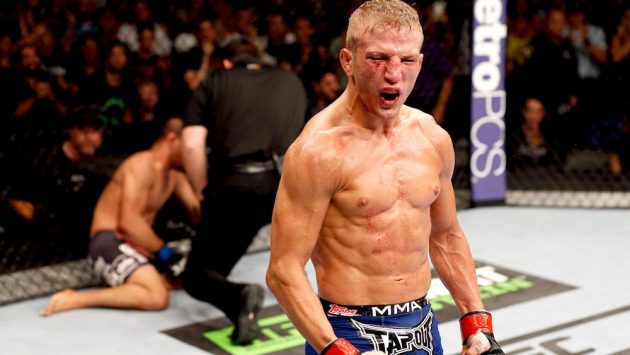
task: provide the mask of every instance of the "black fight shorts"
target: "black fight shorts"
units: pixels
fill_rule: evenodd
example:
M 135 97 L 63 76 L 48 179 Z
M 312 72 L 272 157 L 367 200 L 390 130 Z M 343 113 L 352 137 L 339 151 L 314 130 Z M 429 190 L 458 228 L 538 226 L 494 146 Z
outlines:
M 95 272 L 102 277 L 105 282 L 110 286 L 118 286 L 124 284 L 130 275 L 141 266 L 149 263 L 148 259 L 124 241 L 117 238 L 114 232 L 108 231 L 101 231 L 92 237 L 89 246 L 88 258 L 92 265 Z

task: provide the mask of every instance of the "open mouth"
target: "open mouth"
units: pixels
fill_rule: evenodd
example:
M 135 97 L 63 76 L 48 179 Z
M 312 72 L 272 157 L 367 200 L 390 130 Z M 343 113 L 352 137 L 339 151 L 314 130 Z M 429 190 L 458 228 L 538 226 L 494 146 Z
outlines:
M 394 103 L 396 100 L 400 95 L 400 93 L 396 92 L 381 92 L 380 95 L 381 99 L 386 103 Z

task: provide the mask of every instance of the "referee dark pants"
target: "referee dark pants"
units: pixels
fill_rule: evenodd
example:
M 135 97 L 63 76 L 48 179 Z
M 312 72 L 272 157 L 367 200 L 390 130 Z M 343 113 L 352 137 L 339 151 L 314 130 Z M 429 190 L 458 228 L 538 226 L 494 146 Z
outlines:
M 186 268 L 182 276 L 183 287 L 192 297 L 212 304 L 224 312 L 228 318 L 234 322 L 238 317 L 245 300 L 242 291 L 244 284 L 229 282 L 227 278 L 234 266 L 243 255 L 260 228 L 270 222 L 279 180 L 277 172 L 273 169 L 261 172 L 240 172 L 232 170 L 228 175 L 211 178 L 204 194 L 202 205 L 202 221 L 197 234 L 192 242 L 192 248 Z

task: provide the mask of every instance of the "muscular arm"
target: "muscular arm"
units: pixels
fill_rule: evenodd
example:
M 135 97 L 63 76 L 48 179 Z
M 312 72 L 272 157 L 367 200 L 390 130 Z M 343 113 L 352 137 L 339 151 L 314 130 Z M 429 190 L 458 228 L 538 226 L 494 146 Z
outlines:
M 267 272 L 267 284 L 290 319 L 303 336 L 319 352 L 331 341 L 337 338 L 324 313 L 318 297 L 311 286 L 304 271 L 304 267 L 316 245 L 324 218 L 328 208 L 334 187 L 334 178 L 325 175 L 327 168 L 320 166 L 321 159 L 304 152 L 304 148 L 297 145 L 290 148 L 285 157 L 283 173 L 277 196 L 272 220 L 271 249 L 270 263 Z
M 176 183 L 174 192 L 177 197 L 182 203 L 188 211 L 190 218 L 193 224 L 198 224 L 200 219 L 200 203 L 198 198 L 194 191 L 192 186 L 189 181 L 184 174 L 178 172 L 176 175 Z
M 203 190 L 207 183 L 207 172 L 208 166 L 205 151 L 207 133 L 207 128 L 200 125 L 187 126 L 183 129 L 182 136 L 184 146 L 182 154 L 184 169 L 196 195 L 201 199 Z
M 437 200 L 432 204 L 430 212 L 432 225 L 430 237 L 430 251 L 431 259 L 436 270 L 441 279 L 450 292 L 461 314 L 476 310 L 484 309 L 479 293 L 474 262 L 467 240 L 457 218 L 454 190 L 451 182 L 454 166 L 454 153 L 450 139 L 446 133 L 441 130 L 435 143 L 443 158 L 443 167 L 440 175 L 441 187 L 441 193 Z
M 143 212 L 147 208 L 150 189 L 153 181 L 152 170 L 143 166 L 134 169 L 125 171 L 121 177 L 121 196 L 119 214 L 119 222 L 118 226 L 125 234 L 131 243 L 147 251 L 152 254 L 158 251 L 165 244 L 155 232 Z

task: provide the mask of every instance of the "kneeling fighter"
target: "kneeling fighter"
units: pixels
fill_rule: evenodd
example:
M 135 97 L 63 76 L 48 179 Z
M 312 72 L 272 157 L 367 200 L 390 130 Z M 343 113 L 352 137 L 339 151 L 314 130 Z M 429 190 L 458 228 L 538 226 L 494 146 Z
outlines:
M 340 54 L 341 65 L 348 77 L 348 85 L 340 97 L 311 120 L 287 152 L 273 215 L 270 264 L 267 273 L 267 283 L 288 316 L 307 341 L 306 354 L 357 354 L 369 351 L 380 351 L 390 354 L 443 354 L 437 318 L 425 297 L 431 282 L 429 255 L 436 270 L 453 297 L 462 316 L 463 354 L 502 353 L 493 337 L 491 316 L 484 308 L 479 295 L 474 264 L 467 240 L 457 219 L 454 192 L 451 180 L 454 167 L 454 150 L 449 136 L 430 115 L 404 105 L 419 73 L 423 57 L 420 52 L 423 36 L 417 12 L 401 0 L 372 0 L 364 3 L 350 17 L 345 47 Z M 312 288 L 304 272 L 304 266 L 310 258 L 315 268 L 319 297 Z
M 155 311 L 167 308 L 172 278 L 184 270 L 183 255 L 164 242 L 152 228 L 155 216 L 173 193 L 188 210 L 193 223 L 199 223 L 200 205 L 191 185 L 182 171 L 181 159 L 182 151 L 181 133 L 183 124 L 180 119 L 172 118 L 165 123 L 162 134 L 150 149 L 136 153 L 122 162 L 101 194 L 94 211 L 92 224 L 88 258 L 92 263 L 95 271 L 110 287 L 80 292 L 68 289 L 55 293 L 41 315 L 46 316 L 73 309 L 91 307 L 104 307 L 138 309 Z

